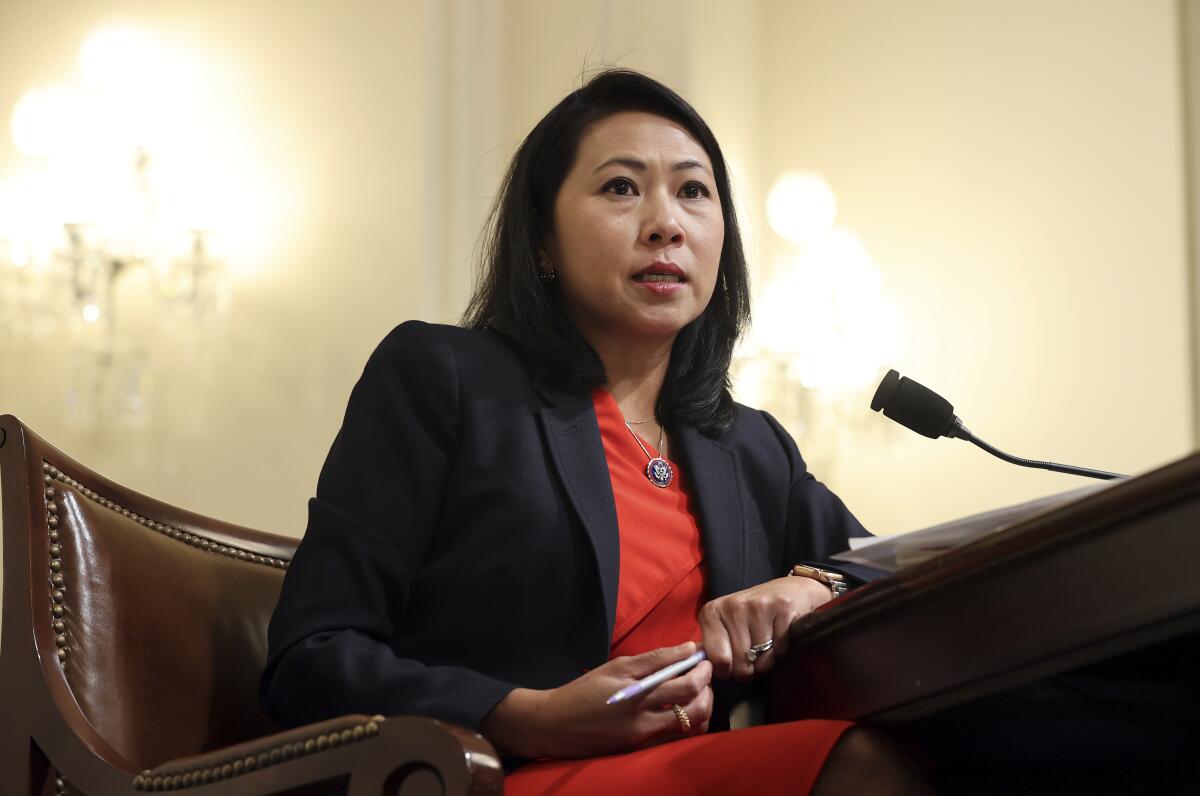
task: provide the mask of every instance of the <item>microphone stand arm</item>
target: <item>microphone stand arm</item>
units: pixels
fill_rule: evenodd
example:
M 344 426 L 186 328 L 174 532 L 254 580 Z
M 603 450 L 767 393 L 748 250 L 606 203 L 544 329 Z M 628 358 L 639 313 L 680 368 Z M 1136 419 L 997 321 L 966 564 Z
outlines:
M 965 426 L 959 418 L 955 417 L 954 424 L 945 436 L 962 439 L 970 442 L 987 452 L 1003 460 L 1016 465 L 1105 480 L 1127 477 L 1119 474 L 1087 468 L 1022 458 L 1004 452 L 973 435 Z

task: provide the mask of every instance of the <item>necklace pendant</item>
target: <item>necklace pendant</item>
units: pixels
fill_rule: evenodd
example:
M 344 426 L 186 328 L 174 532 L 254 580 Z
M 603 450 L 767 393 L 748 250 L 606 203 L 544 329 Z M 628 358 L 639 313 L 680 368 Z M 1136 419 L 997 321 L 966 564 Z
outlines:
M 649 481 L 657 487 L 661 488 L 665 488 L 673 481 L 673 471 L 669 463 L 661 457 L 655 457 L 648 462 L 645 473 Z

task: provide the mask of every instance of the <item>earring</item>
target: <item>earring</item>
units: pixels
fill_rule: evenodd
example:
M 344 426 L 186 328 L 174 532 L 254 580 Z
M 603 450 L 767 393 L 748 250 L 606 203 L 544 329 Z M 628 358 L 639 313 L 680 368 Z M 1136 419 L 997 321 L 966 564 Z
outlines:
M 544 284 L 553 283 L 557 278 L 557 272 L 549 265 L 545 259 L 539 261 L 538 268 L 539 266 L 538 280 Z

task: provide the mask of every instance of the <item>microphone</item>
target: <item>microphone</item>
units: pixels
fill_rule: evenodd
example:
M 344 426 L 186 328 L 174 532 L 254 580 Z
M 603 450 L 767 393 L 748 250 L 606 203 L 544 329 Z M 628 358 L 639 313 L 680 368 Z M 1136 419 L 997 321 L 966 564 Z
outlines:
M 954 413 L 953 407 L 946 399 L 924 386 L 902 375 L 892 368 L 883 378 L 871 402 L 871 410 L 882 411 L 885 416 L 926 437 L 937 439 L 944 436 L 968 441 L 1000 459 L 1016 465 L 1107 480 L 1124 477 L 1115 473 L 1012 456 L 974 436 Z

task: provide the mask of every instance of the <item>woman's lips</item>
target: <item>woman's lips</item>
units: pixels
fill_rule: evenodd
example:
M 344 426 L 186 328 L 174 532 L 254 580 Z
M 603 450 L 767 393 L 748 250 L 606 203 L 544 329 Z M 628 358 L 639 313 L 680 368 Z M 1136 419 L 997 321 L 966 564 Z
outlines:
M 680 290 L 687 281 L 686 276 L 681 268 L 675 264 L 661 261 L 654 263 L 638 272 L 632 277 L 634 281 L 655 293 L 663 296 L 670 295 Z
M 635 282 L 647 289 L 659 295 L 670 295 L 684 288 L 685 281 L 677 277 L 671 276 L 666 278 L 635 278 Z

